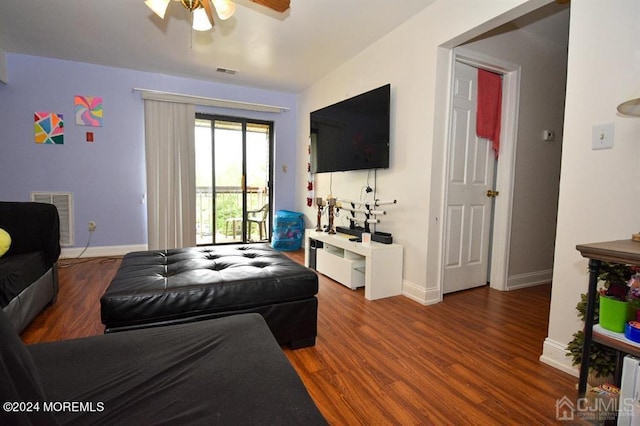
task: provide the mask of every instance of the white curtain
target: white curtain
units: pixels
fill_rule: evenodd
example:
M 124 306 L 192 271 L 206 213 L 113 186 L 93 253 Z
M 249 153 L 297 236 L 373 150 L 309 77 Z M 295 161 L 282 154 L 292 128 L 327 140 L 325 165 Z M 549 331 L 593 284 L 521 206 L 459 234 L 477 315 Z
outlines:
M 195 216 L 195 109 L 193 104 L 176 103 L 150 100 L 144 100 L 145 122 L 145 148 L 147 184 L 148 244 L 150 250 L 196 246 Z

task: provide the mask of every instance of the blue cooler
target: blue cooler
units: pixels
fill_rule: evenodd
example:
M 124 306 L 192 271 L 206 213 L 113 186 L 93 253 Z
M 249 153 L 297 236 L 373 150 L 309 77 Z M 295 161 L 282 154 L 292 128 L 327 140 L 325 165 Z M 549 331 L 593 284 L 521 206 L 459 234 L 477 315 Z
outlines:
M 301 248 L 304 235 L 304 221 L 302 213 L 284 210 L 280 210 L 276 212 L 273 223 L 272 247 L 277 250 L 284 251 L 293 251 Z

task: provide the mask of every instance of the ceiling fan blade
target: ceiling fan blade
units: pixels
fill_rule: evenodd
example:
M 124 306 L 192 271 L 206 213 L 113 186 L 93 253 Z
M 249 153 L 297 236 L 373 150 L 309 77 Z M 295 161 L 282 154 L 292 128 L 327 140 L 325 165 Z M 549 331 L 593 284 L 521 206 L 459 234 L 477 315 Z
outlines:
M 213 15 L 212 8 L 211 0 L 202 0 L 201 3 L 212 26 L 214 25 L 214 19 Z
M 274 10 L 278 12 L 282 13 L 289 9 L 290 5 L 290 0 L 250 0 L 253 2 L 265 6 Z

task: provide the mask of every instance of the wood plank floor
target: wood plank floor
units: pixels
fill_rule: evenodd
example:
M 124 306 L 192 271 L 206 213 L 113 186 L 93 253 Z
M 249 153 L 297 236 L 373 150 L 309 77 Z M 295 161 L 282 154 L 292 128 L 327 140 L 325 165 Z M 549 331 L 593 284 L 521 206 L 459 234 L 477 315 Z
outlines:
M 294 351 L 284 348 L 285 353 L 303 380 L 309 392 L 329 423 L 336 425 L 455 425 L 557 424 L 555 402 L 564 396 L 574 399 L 576 378 L 545 365 L 538 360 L 547 331 L 550 294 L 550 284 L 509 292 L 499 292 L 485 287 L 445 296 L 443 303 L 426 307 L 400 296 L 374 301 L 364 299 L 363 290 L 351 291 L 320 274 L 318 333 L 317 346 Z M 89 261 L 70 261 L 69 266 L 60 269 L 60 291 L 58 302 L 38 316 L 22 335 L 24 342 L 32 343 L 101 334 L 103 330 L 99 315 L 99 299 L 120 264 L 120 259 L 93 259 Z M 302 263 L 303 251 L 287 254 Z

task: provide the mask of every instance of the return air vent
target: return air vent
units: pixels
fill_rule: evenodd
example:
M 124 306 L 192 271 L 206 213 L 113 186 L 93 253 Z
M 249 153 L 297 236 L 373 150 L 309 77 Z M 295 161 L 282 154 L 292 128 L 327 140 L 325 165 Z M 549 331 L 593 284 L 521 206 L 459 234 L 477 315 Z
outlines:
M 229 69 L 221 67 L 217 67 L 216 70 L 216 72 L 232 75 L 236 75 L 238 72 L 237 70 Z
M 73 194 L 66 192 L 31 192 L 31 201 L 56 205 L 60 219 L 60 246 L 74 246 L 73 219 Z

